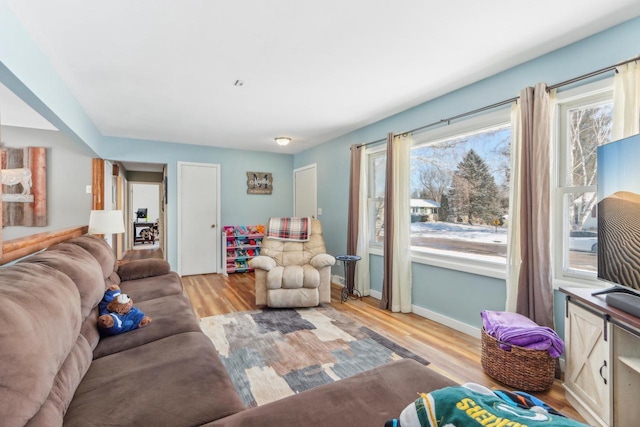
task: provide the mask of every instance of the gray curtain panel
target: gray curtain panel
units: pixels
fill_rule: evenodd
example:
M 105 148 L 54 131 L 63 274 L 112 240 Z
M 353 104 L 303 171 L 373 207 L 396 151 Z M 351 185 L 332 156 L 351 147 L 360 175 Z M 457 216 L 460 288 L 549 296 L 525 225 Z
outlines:
M 550 103 L 545 83 L 538 83 L 535 88 L 529 87 L 522 90 L 520 94 L 520 100 L 522 112 L 522 164 L 521 213 L 521 248 L 522 262 L 518 283 L 517 312 L 530 318 L 542 326 L 553 327 L 553 293 L 551 281 L 550 238 Z
M 357 249 L 359 222 L 359 201 L 360 197 L 359 192 L 360 187 L 361 153 L 365 148 L 354 143 L 351 147 L 351 158 L 350 175 L 349 194 L 348 217 L 347 244 L 346 253 L 350 255 L 356 255 Z M 345 277 L 346 283 L 355 283 L 355 268 L 348 268 L 345 274 L 351 277 Z

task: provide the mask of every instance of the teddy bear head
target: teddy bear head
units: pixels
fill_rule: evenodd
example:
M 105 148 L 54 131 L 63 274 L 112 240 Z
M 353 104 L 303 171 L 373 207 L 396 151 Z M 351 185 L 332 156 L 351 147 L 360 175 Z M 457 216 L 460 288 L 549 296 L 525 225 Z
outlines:
M 133 306 L 133 300 L 126 294 L 121 293 L 116 296 L 113 299 L 107 306 L 107 310 L 110 312 L 119 314 L 123 315 L 129 312 Z

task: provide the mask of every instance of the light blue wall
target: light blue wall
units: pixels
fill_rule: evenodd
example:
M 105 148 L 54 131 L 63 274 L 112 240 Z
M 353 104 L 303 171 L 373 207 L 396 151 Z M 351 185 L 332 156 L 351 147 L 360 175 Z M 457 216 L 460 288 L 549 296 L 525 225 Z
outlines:
M 413 280 L 412 298 L 413 304 L 439 314 L 476 327 L 480 328 L 480 310 L 493 310 L 500 311 L 504 310 L 504 302 L 506 298 L 506 288 L 503 280 L 421 264 L 413 263 L 412 274 Z
M 177 162 L 190 162 L 219 164 L 221 175 L 221 225 L 250 224 L 265 224 L 270 216 L 288 216 L 292 215 L 293 199 L 293 155 L 279 154 L 200 146 L 195 145 L 106 137 L 100 154 L 105 159 L 167 164 L 168 172 L 168 225 L 167 229 L 168 237 L 167 257 L 173 268 L 177 268 Z M 273 177 L 273 191 L 271 195 L 247 195 L 247 178 L 245 173 L 249 171 L 271 172 Z
M 347 213 L 350 145 L 383 139 L 388 132 L 400 133 L 420 126 L 517 96 L 523 87 L 535 85 L 538 81 L 553 84 L 635 57 L 640 53 L 640 17 L 496 75 L 340 137 L 294 156 L 294 168 L 316 162 L 318 173 L 318 206 L 323 209 L 323 228 L 329 253 L 344 253 L 346 246 Z M 414 265 L 413 296 L 415 305 L 442 313 L 455 320 L 479 327 L 479 312 L 484 309 L 504 309 L 505 293 L 505 281 L 422 265 Z M 377 289 L 382 281 L 382 267 L 372 255 L 371 270 L 372 288 Z M 556 296 L 558 303 L 556 309 L 557 328 L 563 324 L 563 297 Z M 334 273 L 342 274 L 339 267 L 334 267 Z
M 412 267 L 413 284 L 412 289 L 412 304 L 439 315 L 452 318 L 459 322 L 465 323 L 480 328 L 480 310 L 504 310 L 504 302 L 506 298 L 506 292 L 504 280 L 497 279 L 413 262 Z M 383 261 L 381 256 L 370 255 L 371 290 L 381 293 L 382 289 Z
M 564 339 L 565 315 L 565 310 L 566 306 L 565 303 L 566 299 L 566 295 L 562 293 L 558 290 L 554 290 L 554 298 L 555 304 L 554 309 L 554 313 L 555 329 L 558 333 L 561 338 Z

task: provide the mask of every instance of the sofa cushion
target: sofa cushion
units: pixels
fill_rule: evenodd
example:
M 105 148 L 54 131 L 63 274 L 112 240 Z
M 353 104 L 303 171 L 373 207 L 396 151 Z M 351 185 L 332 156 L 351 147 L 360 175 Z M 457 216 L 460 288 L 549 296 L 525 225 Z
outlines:
M 118 266 L 116 272 L 120 278 L 121 281 L 133 280 L 168 274 L 170 271 L 170 267 L 169 263 L 162 259 L 149 258 L 151 259 L 143 259 L 130 261 Z
M 321 269 L 321 268 L 334 265 L 336 260 L 332 255 L 321 253 L 316 255 L 310 260 L 310 264 L 317 269 Z
M 99 317 L 98 307 L 95 307 L 90 313 L 84 320 L 82 324 L 80 334 L 85 337 L 85 338 L 89 344 L 92 351 L 95 349 L 99 342 L 100 338 L 100 333 L 97 325 L 98 315 Z
M 179 275 L 173 271 L 168 274 L 140 279 L 120 282 L 121 291 L 131 297 L 136 305 L 144 301 L 171 295 L 183 295 L 183 290 L 182 283 Z
M 126 350 L 176 334 L 186 332 L 192 332 L 201 330 L 188 300 L 183 295 L 171 295 L 138 303 L 134 301 L 135 305 L 153 320 L 149 325 L 123 334 L 105 337 L 101 339 L 94 352 L 94 358 L 98 358 L 121 351 Z
M 62 425 L 63 421 L 63 417 L 78 386 L 83 377 L 88 370 L 92 359 L 92 354 L 91 349 L 85 338 L 79 335 L 76 344 L 62 366 L 55 379 L 48 397 L 38 412 L 28 423 L 26 427 L 35 426 L 51 426 Z
M 92 309 L 99 303 L 103 296 L 105 289 L 104 280 L 101 267 L 97 261 L 88 251 L 77 245 L 65 243 L 60 243 L 43 252 L 37 254 L 22 261 L 25 263 L 35 263 L 47 265 L 69 276 L 79 290 L 81 301 L 81 313 L 83 319 L 87 317 Z
M 170 426 L 175 427 L 200 425 L 235 413 L 245 408 L 235 390 L 211 342 L 202 332 L 188 332 L 161 339 L 145 345 L 94 360 L 87 374 L 78 388 L 64 419 L 66 426 L 81 426 L 94 425 L 102 419 L 109 422 L 109 426 Z
M 283 270 L 281 287 L 285 289 L 295 289 L 303 287 L 303 282 L 304 272 L 302 266 L 298 265 L 287 265 Z
M 70 352 L 77 342 L 81 324 L 80 296 L 77 288 L 68 276 L 48 266 L 29 263 L 19 263 L 12 266 L 3 268 L 0 277 L 0 364 L 0 403 L 0 418 L 3 426 L 22 426 L 37 413 L 50 394 L 57 374 Z
M 359 427 L 384 426 L 386 421 L 397 417 L 404 408 L 416 399 L 419 393 L 428 392 L 455 384 L 453 381 L 411 359 L 402 359 L 342 380 L 328 384 L 261 406 L 244 411 L 206 425 L 207 427 L 222 426 L 228 427 L 239 426 L 247 427 L 294 426 L 324 426 L 328 427 L 339 426 Z
M 318 289 L 304 288 L 300 288 L 296 289 L 273 289 L 268 291 L 267 298 L 267 306 L 274 308 L 299 307 L 313 307 L 318 305 L 320 301 Z
M 276 289 L 280 289 L 282 286 L 282 280 L 284 271 L 284 267 L 280 266 L 277 266 L 268 271 L 266 275 L 266 284 L 267 288 L 271 290 Z
M 267 271 L 269 271 L 275 267 L 276 267 L 276 263 L 274 259 L 267 256 L 260 255 L 253 258 L 249 260 L 249 267 L 256 269 L 261 269 Z
M 67 240 L 67 244 L 74 244 L 79 246 L 88 251 L 98 262 L 102 268 L 104 279 L 109 279 L 113 280 L 113 274 L 116 269 L 116 260 L 112 249 L 104 240 L 92 235 L 84 235 Z M 109 282 L 107 286 L 111 284 Z
M 303 248 L 307 245 L 299 242 L 283 242 L 282 249 L 282 265 L 288 266 L 291 265 L 302 265 L 308 263 L 312 257 L 310 253 Z
M 302 266 L 303 272 L 303 287 L 308 288 L 318 288 L 320 283 L 320 278 L 319 271 L 311 265 L 307 264 L 307 265 Z
M 284 267 L 281 266 L 275 267 L 266 273 L 267 275 L 266 285 L 269 290 L 282 289 L 293 289 L 306 288 L 315 289 L 319 287 L 320 283 L 320 274 L 318 270 L 309 264 L 301 265 L 291 265 Z

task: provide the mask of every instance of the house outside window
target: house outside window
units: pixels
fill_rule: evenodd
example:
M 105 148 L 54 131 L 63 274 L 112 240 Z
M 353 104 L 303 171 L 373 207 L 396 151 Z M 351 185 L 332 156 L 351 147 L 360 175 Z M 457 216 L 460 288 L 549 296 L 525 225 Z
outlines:
M 556 277 L 560 279 L 595 281 L 597 270 L 597 176 L 596 172 L 597 156 L 597 146 L 611 142 L 613 111 L 613 100 L 612 79 L 607 79 L 599 82 L 568 90 L 557 94 L 557 166 L 556 170 L 557 176 L 555 194 L 552 203 L 554 222 L 553 242 Z
M 435 221 L 438 216 L 438 210 L 440 207 L 439 203 L 429 199 L 422 199 L 412 198 L 410 202 L 411 222 L 418 222 Z

